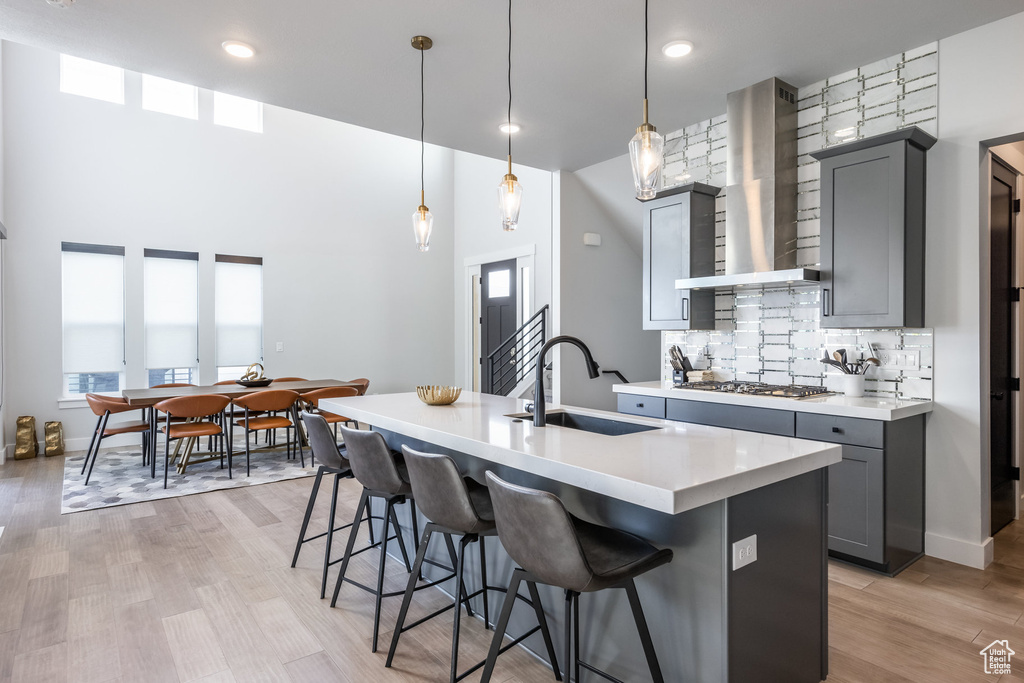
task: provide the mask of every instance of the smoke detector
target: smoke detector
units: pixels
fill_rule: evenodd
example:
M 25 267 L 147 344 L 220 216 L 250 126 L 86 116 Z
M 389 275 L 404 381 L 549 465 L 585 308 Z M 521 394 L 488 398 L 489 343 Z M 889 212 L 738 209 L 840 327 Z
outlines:
M 67 8 L 71 6 L 76 0 L 45 0 L 49 5 L 62 8 Z

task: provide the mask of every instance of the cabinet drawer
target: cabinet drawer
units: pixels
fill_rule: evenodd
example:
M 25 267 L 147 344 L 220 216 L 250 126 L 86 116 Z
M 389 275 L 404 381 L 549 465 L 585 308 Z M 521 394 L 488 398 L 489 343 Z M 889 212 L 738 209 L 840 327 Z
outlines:
M 786 436 L 794 436 L 795 430 L 794 412 L 744 406 L 736 406 L 677 399 L 669 399 L 666 408 L 666 417 L 671 420 Z
M 639 395 L 625 394 L 621 393 L 617 395 L 618 407 L 618 412 L 626 414 L 636 415 L 664 419 L 666 415 L 666 399 L 657 397 Z
M 803 413 L 798 413 L 796 417 L 796 437 L 820 441 L 876 448 L 884 448 L 884 421 Z

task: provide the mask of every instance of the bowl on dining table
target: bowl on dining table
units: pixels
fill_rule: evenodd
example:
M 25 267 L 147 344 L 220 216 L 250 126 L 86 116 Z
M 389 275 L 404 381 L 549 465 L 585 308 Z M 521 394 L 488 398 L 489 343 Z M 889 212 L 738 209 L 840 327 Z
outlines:
M 250 380 L 244 380 L 242 379 L 236 380 L 236 383 L 247 388 L 260 388 L 269 386 L 274 380 L 270 378 L 260 378 L 262 379 Z

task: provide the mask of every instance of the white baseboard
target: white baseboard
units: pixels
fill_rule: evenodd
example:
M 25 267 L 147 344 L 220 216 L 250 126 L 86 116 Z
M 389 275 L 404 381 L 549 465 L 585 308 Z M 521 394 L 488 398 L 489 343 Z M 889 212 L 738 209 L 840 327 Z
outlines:
M 979 569 L 983 569 L 993 562 L 994 540 L 990 537 L 979 543 L 961 540 L 932 533 L 925 533 L 925 555 Z
M 141 437 L 137 434 L 126 434 L 107 437 L 103 441 L 103 450 L 131 447 L 141 448 Z M 89 447 L 90 437 L 79 437 L 65 439 L 65 454 L 73 454 L 86 451 Z M 15 444 L 11 443 L 0 449 L 0 466 L 8 459 L 13 459 Z M 40 450 L 39 455 L 42 456 L 43 443 L 39 441 L 38 446 Z

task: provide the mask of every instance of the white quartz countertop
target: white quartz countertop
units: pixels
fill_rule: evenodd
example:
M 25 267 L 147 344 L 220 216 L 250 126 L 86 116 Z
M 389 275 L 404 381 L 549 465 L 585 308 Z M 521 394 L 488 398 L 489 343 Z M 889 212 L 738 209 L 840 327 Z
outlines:
M 530 420 L 516 422 L 506 415 L 523 411 L 525 401 L 465 391 L 457 402 L 448 406 L 427 406 L 413 393 L 369 395 L 321 400 L 321 409 L 486 460 L 665 513 L 676 514 L 840 462 L 841 449 L 839 445 L 578 408 L 549 405 L 548 412 L 559 409 L 580 414 L 658 427 L 654 430 L 619 436 L 608 436 L 555 426 L 535 428 Z
M 613 392 L 639 395 L 766 408 L 771 409 L 890 421 L 930 412 L 933 408 L 933 401 L 901 400 L 870 397 L 852 398 L 840 394 L 800 399 L 673 388 L 672 384 L 658 381 L 613 385 Z

